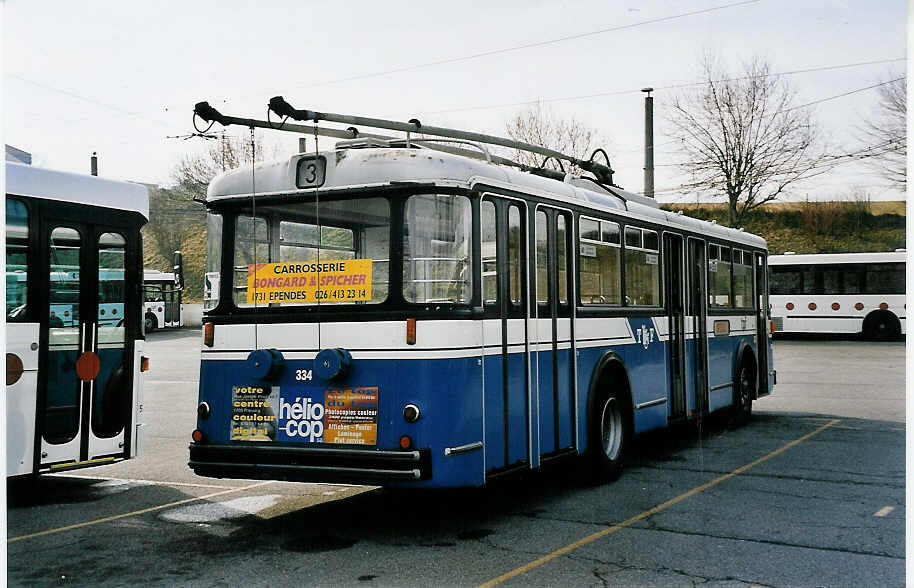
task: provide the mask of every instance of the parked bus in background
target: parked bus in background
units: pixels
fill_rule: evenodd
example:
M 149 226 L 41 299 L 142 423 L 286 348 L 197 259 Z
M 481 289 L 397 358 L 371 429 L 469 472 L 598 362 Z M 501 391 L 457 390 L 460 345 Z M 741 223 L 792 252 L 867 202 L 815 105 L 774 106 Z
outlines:
M 148 220 L 148 192 L 142 185 L 44 169 L 6 161 L 6 443 L 6 474 L 13 476 L 65 470 L 131 458 L 138 454 L 142 424 L 142 373 L 149 363 L 143 355 L 141 300 L 142 260 L 140 229 Z
M 175 289 L 174 272 L 162 272 L 158 270 L 144 269 L 144 320 L 145 330 L 147 334 L 157 329 L 164 328 L 177 328 L 183 326 L 181 292 Z
M 898 338 L 906 332 L 905 280 L 906 253 L 903 249 L 892 252 L 827 254 L 794 254 L 769 256 L 771 313 L 776 333 L 795 334 L 861 334 L 870 340 L 890 340 Z
M 483 141 L 554 154 L 543 148 L 446 129 L 457 142 L 428 138 L 444 131 L 422 125 L 423 138 L 387 139 L 373 136 L 338 142 L 334 148 L 223 173 L 208 188 L 207 280 L 197 425 L 190 448 L 190 465 L 197 474 L 216 477 L 328 481 L 423 487 L 479 486 L 500 475 L 536 469 L 553 460 L 583 456 L 600 479 L 616 477 L 635 434 L 728 411 L 741 421 L 749 417 L 753 399 L 770 393 L 774 384 L 767 315 L 766 246 L 761 237 L 658 209 L 656 202 L 614 186 L 609 166 L 555 154 L 593 171 L 587 178 L 517 164 L 492 155 Z M 198 104 L 197 114 L 209 119 L 263 127 L 270 122 L 229 118 Z M 361 118 L 314 113 L 306 119 L 361 124 Z M 284 129 L 317 134 L 353 132 L 285 124 Z M 416 128 L 418 123 L 390 123 L 389 128 Z

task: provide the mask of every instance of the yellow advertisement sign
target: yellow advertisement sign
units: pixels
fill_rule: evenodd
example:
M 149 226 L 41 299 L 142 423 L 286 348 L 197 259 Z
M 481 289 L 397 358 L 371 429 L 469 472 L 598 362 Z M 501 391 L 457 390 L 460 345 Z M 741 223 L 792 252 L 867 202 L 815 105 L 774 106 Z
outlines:
M 361 386 L 352 388 L 338 389 L 327 389 L 325 393 L 326 414 L 324 418 L 325 426 L 323 439 L 325 443 L 332 443 L 366 445 L 377 445 L 378 395 L 378 386 Z
M 357 260 L 335 260 L 315 262 L 286 262 L 248 265 L 247 302 L 251 304 L 290 303 L 341 302 L 370 301 L 372 294 L 372 259 L 359 259 Z

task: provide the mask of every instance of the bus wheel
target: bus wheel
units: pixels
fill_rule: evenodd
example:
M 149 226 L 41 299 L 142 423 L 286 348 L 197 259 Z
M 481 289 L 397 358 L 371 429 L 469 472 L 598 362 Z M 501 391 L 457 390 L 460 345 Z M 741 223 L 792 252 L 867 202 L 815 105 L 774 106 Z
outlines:
M 626 409 L 626 404 L 622 396 L 614 392 L 601 394 L 594 416 L 591 439 L 592 443 L 590 450 L 594 481 L 601 482 L 611 481 L 619 477 L 623 466 L 623 461 L 631 434 L 630 421 Z
M 878 310 L 869 314 L 864 321 L 863 328 L 864 337 L 869 340 L 884 341 L 895 340 L 901 335 L 901 327 L 898 318 L 891 312 L 887 310 Z
M 742 359 L 736 383 L 736 389 L 734 407 L 734 419 L 737 424 L 743 424 L 747 422 L 751 416 L 752 408 L 752 399 L 754 395 L 756 384 L 756 371 L 754 361 L 748 355 Z
M 157 319 L 152 315 L 146 315 L 144 320 L 145 326 L 145 332 L 150 333 L 157 328 Z

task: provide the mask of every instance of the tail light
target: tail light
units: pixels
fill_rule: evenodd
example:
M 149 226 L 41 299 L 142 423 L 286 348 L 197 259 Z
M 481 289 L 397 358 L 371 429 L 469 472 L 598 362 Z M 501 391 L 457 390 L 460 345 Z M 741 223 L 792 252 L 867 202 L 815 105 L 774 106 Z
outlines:
M 412 442 L 411 438 L 407 435 L 402 435 L 399 440 L 399 445 L 401 449 L 406 450 L 410 449 L 412 446 Z
M 141 359 L 140 371 L 145 372 L 149 370 L 150 364 L 150 358 L 148 357 L 142 356 Z
M 771 320 L 770 319 L 769 324 L 770 333 L 773 337 L 776 331 L 775 325 L 775 321 Z
M 204 440 L 205 437 L 203 432 L 199 429 L 195 429 L 192 434 L 192 439 L 193 441 L 198 443 Z
M 203 344 L 209 347 L 213 347 L 214 343 L 214 323 L 204 323 L 203 328 Z

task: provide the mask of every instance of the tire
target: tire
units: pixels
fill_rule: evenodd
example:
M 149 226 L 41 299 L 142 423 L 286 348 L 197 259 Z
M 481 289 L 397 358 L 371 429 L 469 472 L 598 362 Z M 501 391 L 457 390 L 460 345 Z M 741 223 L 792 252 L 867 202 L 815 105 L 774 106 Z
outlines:
M 146 315 L 144 321 L 145 331 L 147 334 L 153 332 L 157 327 L 157 320 L 154 316 L 150 315 Z
M 593 481 L 599 483 L 611 481 L 617 479 L 621 473 L 625 456 L 631 437 L 631 422 L 627 401 L 618 392 L 602 392 L 598 398 L 592 418 L 590 438 L 590 462 Z
M 901 331 L 900 321 L 892 312 L 885 310 L 880 310 L 872 313 L 866 317 L 863 327 L 863 332 L 864 336 L 867 340 L 878 341 L 890 341 L 899 338 Z
M 745 424 L 751 418 L 752 406 L 752 400 L 755 395 L 755 391 L 757 384 L 757 371 L 755 363 L 750 355 L 745 355 L 741 361 L 736 380 L 736 388 L 734 394 L 733 421 L 738 425 Z

